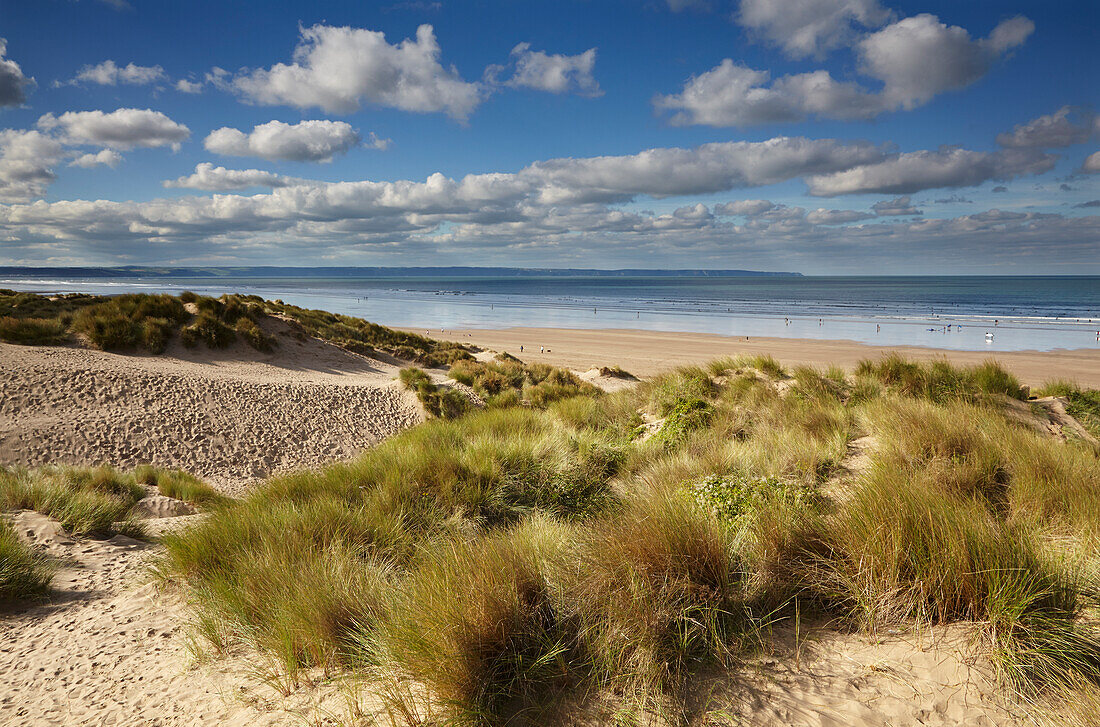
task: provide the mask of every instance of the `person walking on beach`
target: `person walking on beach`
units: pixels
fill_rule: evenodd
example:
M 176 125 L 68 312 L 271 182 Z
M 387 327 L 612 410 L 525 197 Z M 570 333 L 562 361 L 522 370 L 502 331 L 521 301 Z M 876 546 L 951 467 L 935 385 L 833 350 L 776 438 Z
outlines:
M 540 346 L 540 353 L 544 353 L 545 352 L 545 348 L 544 346 Z

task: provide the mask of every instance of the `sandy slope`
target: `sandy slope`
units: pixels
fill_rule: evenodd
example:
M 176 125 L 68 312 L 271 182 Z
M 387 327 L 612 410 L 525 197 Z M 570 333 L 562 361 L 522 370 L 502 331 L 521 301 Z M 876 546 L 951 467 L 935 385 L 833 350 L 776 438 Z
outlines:
M 180 725 L 224 725 L 229 726 L 303 724 L 290 712 L 316 699 L 322 704 L 336 695 L 304 690 L 292 700 L 281 700 L 269 689 L 262 689 L 241 673 L 242 663 L 226 660 L 211 666 L 192 665 L 185 641 L 187 617 L 183 604 L 171 594 L 159 595 L 149 580 L 148 564 L 160 548 L 121 536 L 103 541 L 67 536 L 56 523 L 37 513 L 23 512 L 11 516 L 21 537 L 56 559 L 59 566 L 49 603 L 26 606 L 0 605 L 0 725 L 42 727 L 89 725 L 118 725 L 122 727 L 164 727 Z
M 125 468 L 144 462 L 187 469 L 230 492 L 239 492 L 247 483 L 276 472 L 345 458 L 423 419 L 415 398 L 394 381 L 397 367 L 355 355 L 313 339 L 301 342 L 285 337 L 276 353 L 266 356 L 239 344 L 224 352 L 175 348 L 166 356 L 126 356 L 79 348 L 0 345 L 0 464 L 109 464 Z

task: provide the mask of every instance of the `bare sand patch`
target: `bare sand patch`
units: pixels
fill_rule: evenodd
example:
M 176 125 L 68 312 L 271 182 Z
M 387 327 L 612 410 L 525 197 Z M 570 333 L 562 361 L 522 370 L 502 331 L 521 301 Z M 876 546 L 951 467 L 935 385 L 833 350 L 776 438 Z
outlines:
M 189 350 L 177 345 L 164 356 L 129 356 L 69 347 L 30 347 L 0 344 L 0 464 L 33 466 L 46 464 L 109 465 L 126 468 L 142 463 L 186 469 L 232 495 L 240 493 L 249 483 L 274 473 L 346 458 L 424 419 L 417 400 L 394 380 L 398 366 L 353 354 L 316 340 L 285 339 L 273 354 L 261 354 L 240 344 L 224 351 Z

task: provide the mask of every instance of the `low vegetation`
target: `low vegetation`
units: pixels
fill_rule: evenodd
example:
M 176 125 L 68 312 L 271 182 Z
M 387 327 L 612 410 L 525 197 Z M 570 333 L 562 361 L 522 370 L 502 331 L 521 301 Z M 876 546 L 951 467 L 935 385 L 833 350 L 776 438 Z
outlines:
M 41 596 L 47 592 L 52 576 L 52 567 L 43 557 L 35 553 L 26 545 L 20 541 L 10 523 L 0 518 L 0 602 L 12 599 L 26 599 Z
M 1076 418 L 1089 433 L 1095 438 L 1100 439 L 1100 391 L 1094 390 L 1084 390 L 1075 383 L 1067 381 L 1052 381 L 1046 383 L 1037 394 L 1041 396 L 1058 396 L 1066 399 L 1066 412 Z
M 598 719 L 695 723 L 705 717 L 689 694 L 694 675 L 733 665 L 799 618 L 866 629 L 961 622 L 977 626 L 987 654 L 1008 687 L 1029 698 L 1100 680 L 1100 633 L 1090 615 L 1096 591 L 1090 579 L 1100 553 L 1100 463 L 1092 448 L 1051 439 L 1007 416 L 1008 399 L 1021 396 L 1018 382 L 994 363 L 963 369 L 940 362 L 916 364 L 892 357 L 861 364 L 854 373 L 785 368 L 766 356 L 679 369 L 614 394 L 596 396 L 564 373 L 511 360 L 454 362 L 450 376 L 478 393 L 487 406 L 448 413 L 443 391 L 422 370 L 406 369 L 401 378 L 439 418 L 397 436 L 350 462 L 273 478 L 243 500 L 220 508 L 202 526 L 168 537 L 162 575 L 189 589 L 203 641 L 216 651 L 246 646 L 272 656 L 277 681 L 290 690 L 306 668 L 350 673 L 383 696 L 391 721 L 405 723 L 540 724 L 566 709 Z M 852 440 L 869 434 L 875 443 L 865 469 L 846 470 Z
M 148 494 L 147 486 L 154 486 L 163 494 L 206 508 L 225 504 L 228 499 L 191 475 L 178 471 L 142 466 L 129 473 L 106 467 L 77 467 L 50 466 L 30 469 L 0 467 L 0 512 L 24 509 L 38 511 L 60 521 L 63 528 L 71 534 L 105 538 L 118 533 L 140 537 L 143 533 L 141 522 L 134 517 L 134 506 Z
M 303 308 L 250 295 L 226 295 L 216 298 L 185 292 L 178 296 L 145 294 L 113 296 L 67 295 L 49 297 L 0 289 L 0 341 L 29 345 L 52 345 L 70 342 L 77 336 L 98 348 L 109 351 L 163 353 L 175 337 L 188 347 L 224 348 L 239 340 L 259 351 L 272 352 L 279 344 L 279 338 L 267 329 L 280 327 L 271 323 L 275 318 L 290 326 L 289 334 L 301 338 L 312 336 L 366 356 L 383 354 L 435 368 L 473 357 L 464 346 L 391 329 L 358 318 Z

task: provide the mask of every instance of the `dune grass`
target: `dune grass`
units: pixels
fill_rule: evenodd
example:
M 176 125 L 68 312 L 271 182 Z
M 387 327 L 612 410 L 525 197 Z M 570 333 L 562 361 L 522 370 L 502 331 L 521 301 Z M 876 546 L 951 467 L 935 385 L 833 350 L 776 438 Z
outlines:
M 1059 396 L 1067 399 L 1066 408 L 1067 413 L 1076 418 L 1093 437 L 1100 439 L 1100 391 L 1094 390 L 1084 390 L 1074 382 L 1063 380 L 1047 381 L 1037 393 L 1040 396 Z
M 461 359 L 473 359 L 466 346 L 387 328 L 358 318 L 303 308 L 250 295 L 229 294 L 215 298 L 186 291 L 179 296 L 144 294 L 113 296 L 65 295 L 49 297 L 0 289 L 0 341 L 30 345 L 47 345 L 67 342 L 75 332 L 98 348 L 109 351 L 163 353 L 176 336 L 188 348 L 203 345 L 216 349 L 225 348 L 239 339 L 260 352 L 272 352 L 278 345 L 278 339 L 265 331 L 262 324 L 266 318 L 278 318 L 290 324 L 298 337 L 312 336 L 360 354 L 369 355 L 383 353 L 432 367 L 447 366 Z
M 26 545 L 20 541 L 11 524 L 0 518 L 0 600 L 35 598 L 44 595 L 48 590 L 52 575 L 53 568 L 44 558 L 36 554 Z
M 141 522 L 133 517 L 133 507 L 147 494 L 146 485 L 156 485 L 163 494 L 190 502 L 200 507 L 211 507 L 225 504 L 228 499 L 193 476 L 177 470 L 164 470 L 142 465 L 131 472 L 122 472 L 110 467 L 85 467 L 47 466 L 32 469 L 0 467 L 0 511 L 23 509 L 35 510 L 56 519 L 71 534 L 105 538 L 119 533 L 141 538 L 144 532 Z
M 389 440 L 351 462 L 272 478 L 242 502 L 229 503 L 192 531 L 169 536 L 162 575 L 189 588 L 201 634 L 215 650 L 243 644 L 270 656 L 289 685 L 309 666 L 342 671 L 371 682 L 392 718 L 434 723 L 537 724 L 560 718 L 560 710 L 610 709 L 599 718 L 688 724 L 699 721 L 687 693 L 696 674 L 733 665 L 800 613 L 864 629 L 959 622 L 978 626 L 985 655 L 1003 677 L 1005 687 L 1031 699 L 1100 682 L 1100 633 L 1091 617 L 1100 528 L 1100 465 L 1092 449 L 1047 438 L 1003 415 L 1005 398 L 1020 395 L 1016 380 L 994 364 L 965 368 L 890 359 L 861 365 L 857 371 L 792 369 L 762 357 L 676 370 L 611 395 L 561 397 L 538 406 L 529 393 L 556 375 L 509 360 L 452 365 L 452 375 L 490 399 L 515 391 L 511 404 L 471 411 L 454 420 L 435 419 Z M 865 434 L 875 441 L 866 471 L 845 470 L 851 440 Z M 655 436 L 641 437 L 643 415 L 665 420 Z M 412 387 L 432 385 L 426 373 L 411 369 L 401 377 Z

